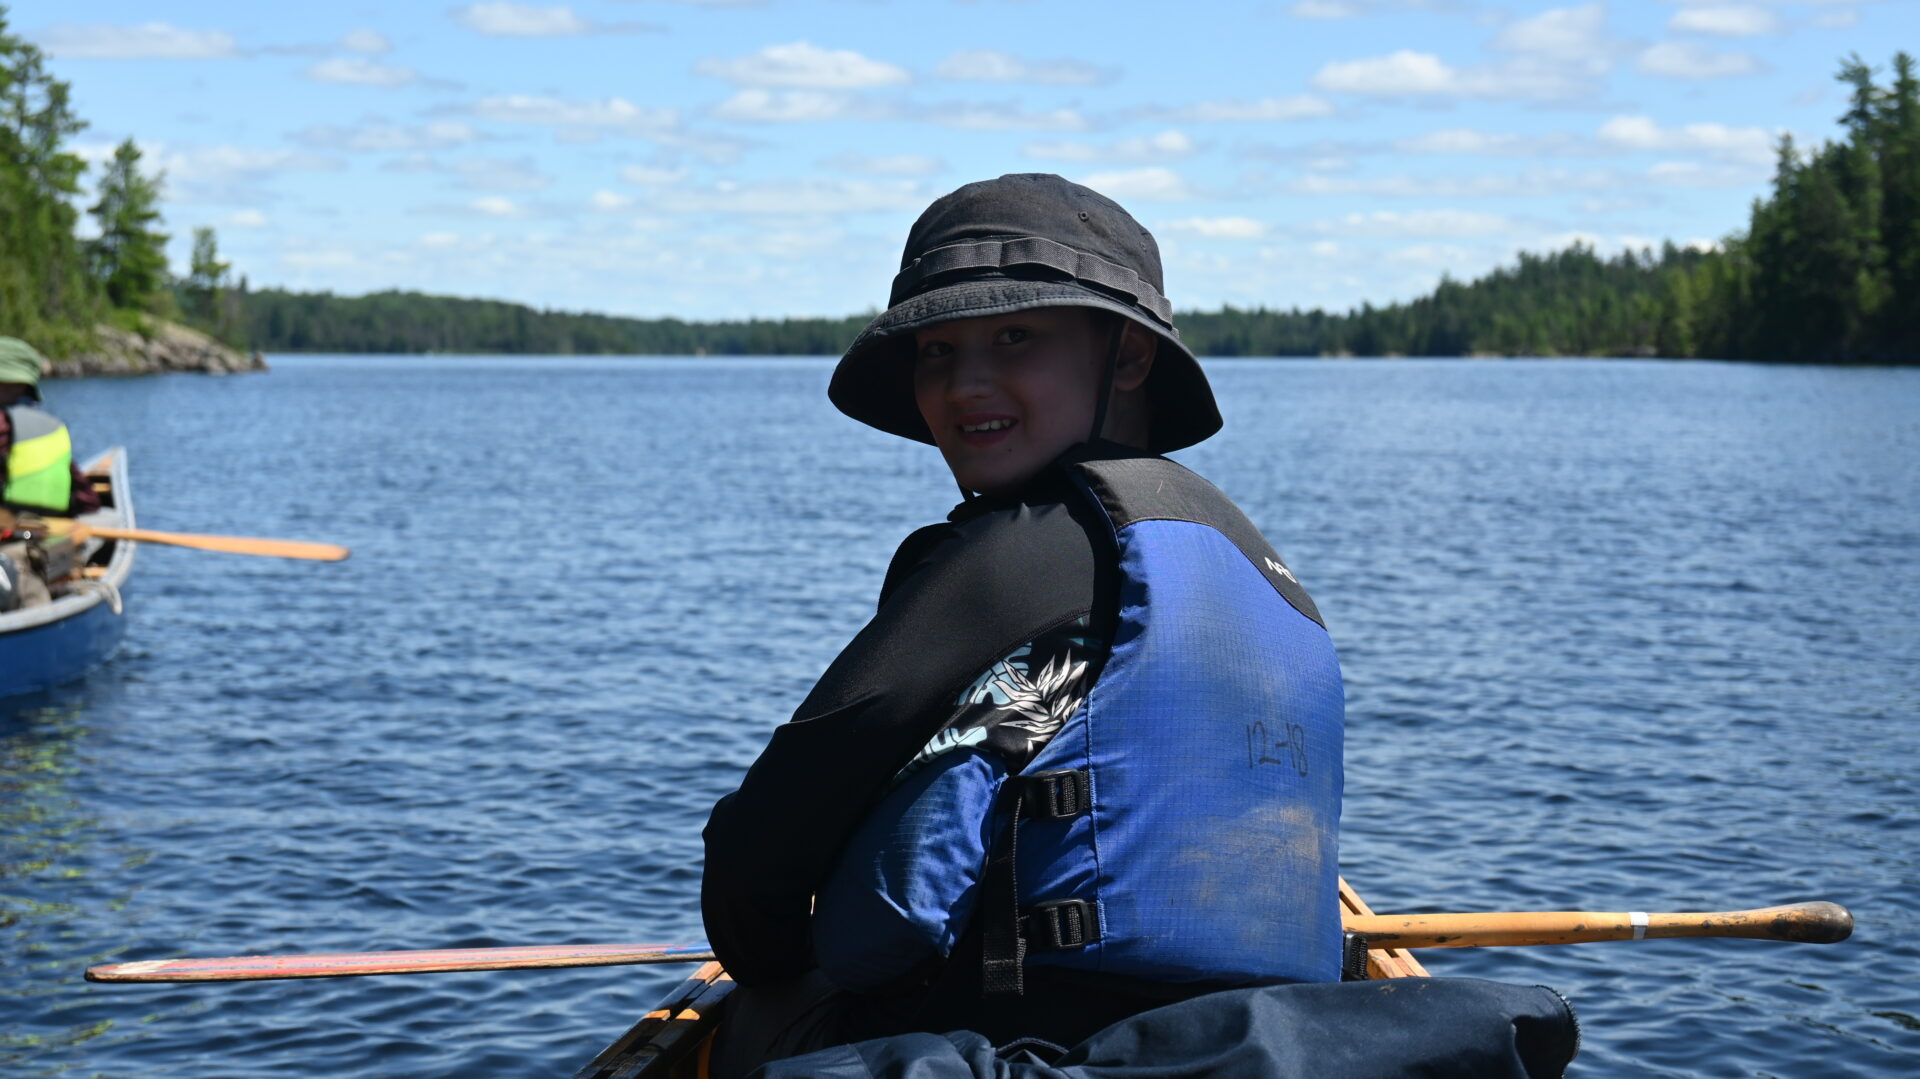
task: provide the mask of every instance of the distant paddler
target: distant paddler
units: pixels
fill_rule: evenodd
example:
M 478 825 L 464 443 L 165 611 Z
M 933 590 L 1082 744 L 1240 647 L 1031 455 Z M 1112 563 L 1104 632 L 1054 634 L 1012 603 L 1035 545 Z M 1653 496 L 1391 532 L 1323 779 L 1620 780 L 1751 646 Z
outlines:
M 71 538 L 25 538 L 17 527 L 19 513 L 72 516 L 100 509 L 101 502 L 90 481 L 74 465 L 70 433 L 63 422 L 43 407 L 39 382 L 51 365 L 34 347 L 19 338 L 0 336 L 0 465 L 5 469 L 0 474 L 0 612 L 47 603 L 51 598 L 49 583 L 67 575 L 75 544 Z

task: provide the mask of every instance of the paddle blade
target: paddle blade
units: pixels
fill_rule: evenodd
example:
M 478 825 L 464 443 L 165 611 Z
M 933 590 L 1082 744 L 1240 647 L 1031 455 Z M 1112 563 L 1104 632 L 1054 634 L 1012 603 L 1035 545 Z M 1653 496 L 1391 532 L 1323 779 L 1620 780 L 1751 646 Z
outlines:
M 706 943 L 683 944 L 602 944 L 257 956 L 143 961 L 97 966 L 85 970 L 86 980 L 95 982 L 173 982 L 238 981 L 444 972 L 703 962 L 715 959 Z

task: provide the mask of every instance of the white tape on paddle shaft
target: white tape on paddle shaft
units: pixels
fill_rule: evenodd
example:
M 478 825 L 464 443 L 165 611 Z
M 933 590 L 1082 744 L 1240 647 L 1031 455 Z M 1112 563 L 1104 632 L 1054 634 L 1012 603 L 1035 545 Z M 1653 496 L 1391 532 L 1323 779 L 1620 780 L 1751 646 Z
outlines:
M 1645 938 L 1649 920 L 1648 913 L 1639 911 L 1633 911 L 1628 913 L 1633 929 L 1633 940 L 1640 940 Z

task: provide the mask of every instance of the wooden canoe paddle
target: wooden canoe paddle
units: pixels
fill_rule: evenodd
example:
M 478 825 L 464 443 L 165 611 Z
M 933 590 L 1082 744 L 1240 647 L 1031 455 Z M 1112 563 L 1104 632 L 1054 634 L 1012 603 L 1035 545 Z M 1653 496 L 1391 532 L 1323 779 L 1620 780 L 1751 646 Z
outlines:
M 1419 948 L 1551 945 L 1606 941 L 1688 937 L 1733 937 L 1809 943 L 1836 943 L 1850 937 L 1854 921 L 1848 909 L 1830 902 L 1807 902 L 1752 910 L 1706 913 L 1592 912 L 1530 912 L 1467 914 L 1418 914 L 1347 916 L 1345 929 L 1363 937 L 1371 948 Z
M 715 958 L 707 943 L 682 944 L 597 944 L 235 957 L 144 961 L 92 967 L 85 971 L 86 980 L 98 982 L 170 982 L 233 981 L 467 971 L 481 971 L 694 962 L 707 962 Z
M 92 538 L 154 543 L 214 551 L 269 557 L 324 561 L 341 561 L 350 556 L 349 548 L 331 544 L 247 537 L 169 532 L 99 526 L 75 520 L 54 518 L 35 522 L 49 532 L 70 537 L 77 542 Z
M 1569 912 L 1346 916 L 1344 928 L 1363 937 L 1370 947 L 1398 948 L 1514 946 L 1683 937 L 1737 937 L 1831 944 L 1848 938 L 1853 916 L 1837 903 L 1813 902 L 1755 910 L 1711 913 Z M 158 960 L 97 966 L 85 971 L 86 980 L 98 982 L 156 982 L 229 981 L 462 971 L 477 971 L 712 961 L 714 956 L 706 943 L 672 945 L 640 944 L 575 945 Z

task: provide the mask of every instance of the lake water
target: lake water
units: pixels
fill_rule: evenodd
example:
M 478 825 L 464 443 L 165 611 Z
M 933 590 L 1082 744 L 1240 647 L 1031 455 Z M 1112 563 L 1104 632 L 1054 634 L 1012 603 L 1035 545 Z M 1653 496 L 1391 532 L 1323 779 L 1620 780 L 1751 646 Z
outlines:
M 123 651 L 86 681 L 0 715 L 0 1074 L 491 1076 L 567 1073 L 619 1033 L 685 971 L 631 968 L 192 986 L 91 986 L 85 965 L 171 956 L 698 938 L 699 826 L 867 613 L 895 543 L 948 509 L 954 492 L 933 453 L 844 421 L 826 402 L 827 360 L 282 358 L 270 375 L 52 383 L 48 395 L 85 450 L 125 444 L 144 526 L 339 541 L 356 553 L 337 566 L 144 548 Z M 1707 363 L 1303 361 L 1210 364 L 1229 424 L 1221 436 L 1180 455 L 1245 507 L 1312 591 L 1341 649 L 1350 698 L 1343 869 L 1378 909 L 1735 909 L 1825 897 L 1855 910 L 1857 935 L 1837 947 L 1684 940 L 1426 955 L 1434 972 L 1555 985 L 1578 1005 L 1587 1035 L 1576 1076 L 1800 1076 L 1920 1074 L 1920 616 L 1920 370 L 1796 368 Z

